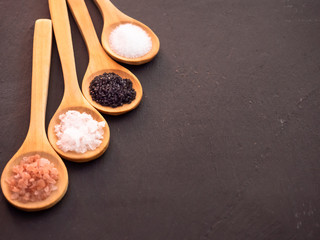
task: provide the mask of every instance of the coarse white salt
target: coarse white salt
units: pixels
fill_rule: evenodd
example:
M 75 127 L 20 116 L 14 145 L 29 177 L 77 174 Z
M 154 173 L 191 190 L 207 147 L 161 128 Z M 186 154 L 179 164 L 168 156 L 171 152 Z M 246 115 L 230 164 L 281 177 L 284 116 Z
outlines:
M 137 58 L 145 55 L 151 50 L 152 46 L 152 42 L 150 37 L 141 27 L 128 23 L 126 24 L 122 24 L 116 27 L 111 33 L 109 37 L 109 42 L 111 49 L 119 55 L 123 57 L 130 58 Z
M 91 115 L 84 112 L 82 113 L 74 110 L 70 110 L 65 113 L 59 116 L 60 124 L 55 126 L 55 133 L 58 138 L 57 145 L 62 151 L 66 152 L 70 151 L 74 151 L 78 153 L 84 153 L 89 150 L 93 150 L 97 148 L 102 142 L 104 131 L 105 121 L 99 122 L 93 119 Z

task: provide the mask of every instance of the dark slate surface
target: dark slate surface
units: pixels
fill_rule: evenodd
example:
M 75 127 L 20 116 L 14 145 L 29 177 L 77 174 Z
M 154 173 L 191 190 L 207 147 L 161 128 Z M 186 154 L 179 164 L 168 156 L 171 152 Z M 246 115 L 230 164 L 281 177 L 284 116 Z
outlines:
M 161 49 L 154 61 L 142 66 L 127 66 L 140 80 L 144 89 L 144 95 L 140 108 L 120 117 L 105 116 L 111 128 L 111 143 L 106 153 L 94 162 L 84 164 L 66 163 L 69 171 L 70 183 L 69 189 L 63 200 L 50 210 L 36 213 L 26 213 L 13 208 L 0 194 L 0 239 L 29 240 L 33 239 L 126 240 L 203 240 L 207 239 L 280 240 L 320 239 L 320 20 L 320 2 L 316 0 L 168 0 L 157 1 L 138 0 L 114 0 L 115 4 L 124 12 L 150 26 L 160 37 Z M 0 166 L 1 170 L 23 142 L 29 123 L 32 47 L 34 21 L 39 18 L 50 18 L 47 1 L 38 0 L 18 1 L 1 1 L 0 27 L 1 115 Z M 63 80 L 57 49 L 54 42 L 47 112 L 47 124 L 58 106 L 63 94 Z M 89 61 L 84 43 L 72 17 L 71 23 L 79 82 L 81 81 Z M 102 28 L 102 18 L 93 1 L 86 1 L 99 36 Z

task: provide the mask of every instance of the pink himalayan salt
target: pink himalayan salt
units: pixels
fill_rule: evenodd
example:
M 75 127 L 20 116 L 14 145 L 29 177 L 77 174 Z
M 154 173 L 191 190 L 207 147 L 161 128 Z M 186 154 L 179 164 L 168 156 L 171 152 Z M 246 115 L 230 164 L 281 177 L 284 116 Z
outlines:
M 11 192 L 11 199 L 16 200 L 22 202 L 31 202 L 40 201 L 45 199 L 50 196 L 53 191 L 57 190 L 56 184 L 58 180 L 58 170 L 54 166 L 48 159 L 40 157 L 39 155 L 24 157 L 19 164 L 12 167 L 13 174 L 10 178 L 6 180 L 9 185 Z

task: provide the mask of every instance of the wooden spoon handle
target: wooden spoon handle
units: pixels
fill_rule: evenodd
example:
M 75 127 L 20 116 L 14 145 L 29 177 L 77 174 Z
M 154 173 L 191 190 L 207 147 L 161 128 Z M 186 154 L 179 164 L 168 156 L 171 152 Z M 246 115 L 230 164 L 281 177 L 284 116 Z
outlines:
M 72 40 L 70 24 L 67 9 L 66 0 L 49 0 L 49 8 L 53 26 L 55 36 L 62 67 L 65 85 L 64 98 L 75 98 L 81 96 L 81 93 L 76 73 L 76 69 L 75 62 Z
M 28 135 L 30 138 L 30 133 L 34 137 L 41 135 L 41 138 L 45 133 L 45 114 L 47 101 L 49 78 L 51 58 L 52 42 L 52 27 L 51 20 L 45 19 L 38 19 L 35 24 L 34 36 L 33 45 L 33 54 L 32 77 L 31 102 L 31 106 L 30 123 Z
M 91 18 L 84 0 L 67 0 L 70 8 L 77 23 L 83 37 L 86 43 L 86 44 L 88 51 L 90 60 L 92 60 L 96 59 L 97 55 L 102 54 L 100 53 L 105 51 L 104 50 L 101 45 L 100 43 L 93 24 Z
M 94 1 L 98 7 L 103 16 L 105 25 L 111 25 L 117 23 L 119 23 L 122 17 L 128 17 L 112 4 L 110 0 L 94 0 Z

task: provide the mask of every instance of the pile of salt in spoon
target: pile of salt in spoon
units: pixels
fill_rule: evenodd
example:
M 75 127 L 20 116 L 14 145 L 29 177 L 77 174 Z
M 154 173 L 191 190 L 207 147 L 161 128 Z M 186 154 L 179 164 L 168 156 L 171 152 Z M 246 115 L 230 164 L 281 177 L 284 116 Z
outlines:
M 130 79 L 122 78 L 118 75 L 114 73 L 104 73 L 95 77 L 91 82 L 89 87 L 90 93 L 92 100 L 103 106 L 108 106 L 114 108 L 121 106 L 124 104 L 130 104 L 136 97 L 136 92 L 132 86 L 132 82 Z
M 81 113 L 78 111 L 70 110 L 65 113 L 59 116 L 60 122 L 59 124 L 55 125 L 55 133 L 58 138 L 57 145 L 63 152 L 73 151 L 77 153 L 83 153 L 94 150 L 99 147 L 102 142 L 104 131 L 103 129 L 107 123 L 104 121 L 99 122 L 93 119 L 91 115 L 85 112 Z
M 147 54 L 152 48 L 152 41 L 150 37 L 140 26 L 134 25 L 130 23 L 121 24 L 116 27 L 110 34 L 109 39 L 109 43 L 112 50 L 118 54 L 123 57 L 130 58 L 138 58 L 143 56 Z
M 56 184 L 59 178 L 59 174 L 58 170 L 53 163 L 37 154 L 31 156 L 23 157 L 19 164 L 12 167 L 12 176 L 6 180 L 9 186 L 11 193 L 11 199 L 16 200 L 22 202 L 31 202 L 40 201 L 44 200 L 50 196 L 52 192 L 56 191 L 58 189 Z
M 148 26 L 124 13 L 119 9 L 109 0 L 95 0 L 95 2 L 102 14 L 104 23 L 101 38 L 102 45 L 106 52 L 115 60 L 123 63 L 135 65 L 140 65 L 150 61 L 158 54 L 160 46 L 160 42 L 157 36 Z M 68 0 L 68 2 L 73 1 L 77 1 L 75 0 Z

